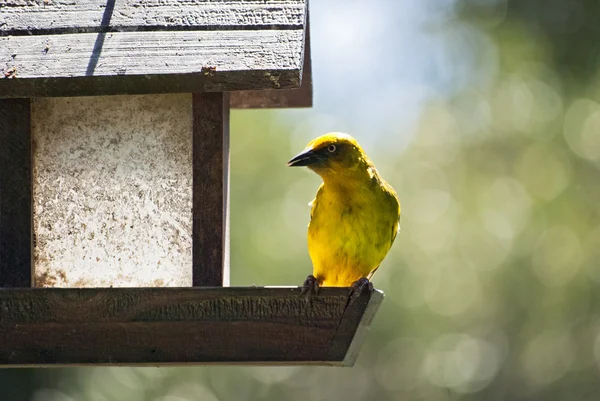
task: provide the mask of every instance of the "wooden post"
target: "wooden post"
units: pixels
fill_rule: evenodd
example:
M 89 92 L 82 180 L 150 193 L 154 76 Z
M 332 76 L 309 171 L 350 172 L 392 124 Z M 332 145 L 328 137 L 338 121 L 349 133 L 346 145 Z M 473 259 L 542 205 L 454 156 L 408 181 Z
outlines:
M 32 188 L 30 118 L 30 99 L 6 99 L 0 101 L 0 287 L 30 287 L 32 282 Z
M 229 94 L 221 92 L 193 93 L 193 226 L 192 233 L 193 286 L 228 286 L 229 282 L 229 157 Z

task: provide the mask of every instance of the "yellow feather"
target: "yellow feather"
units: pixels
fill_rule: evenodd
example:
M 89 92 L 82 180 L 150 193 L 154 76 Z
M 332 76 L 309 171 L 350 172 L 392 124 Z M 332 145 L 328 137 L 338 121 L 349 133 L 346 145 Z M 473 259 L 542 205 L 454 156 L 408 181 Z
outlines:
M 346 134 L 330 133 L 313 140 L 304 151 L 314 155 L 310 164 L 302 164 L 310 168 L 323 178 L 323 183 L 318 190 L 315 198 L 311 203 L 311 218 L 308 229 L 308 247 L 313 266 L 313 274 L 322 286 L 349 286 L 361 278 L 370 278 L 387 254 L 399 230 L 400 205 L 394 189 L 382 179 L 375 167 L 355 139 Z

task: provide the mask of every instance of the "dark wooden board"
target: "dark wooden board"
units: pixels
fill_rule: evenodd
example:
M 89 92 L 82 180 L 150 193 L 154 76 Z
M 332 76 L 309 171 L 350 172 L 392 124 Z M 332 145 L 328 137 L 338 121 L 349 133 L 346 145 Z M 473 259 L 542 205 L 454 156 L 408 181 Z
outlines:
M 231 107 L 237 109 L 276 108 L 297 108 L 312 107 L 313 103 L 313 93 L 312 70 L 310 43 L 310 24 L 307 16 L 303 62 L 302 77 L 301 87 L 297 89 L 263 90 L 239 91 L 231 92 Z
M 361 319 L 371 322 L 373 310 L 382 302 L 383 293 L 364 294 L 346 308 L 348 288 L 322 288 L 319 295 L 310 299 L 300 295 L 300 288 L 288 288 L 174 288 L 90 289 L 11 289 L 0 291 L 0 366 L 49 366 L 89 364 L 134 365 L 241 363 L 259 364 L 278 363 L 292 364 L 311 363 L 352 366 L 356 357 L 346 358 L 348 350 L 357 348 L 355 334 L 362 324 Z
M 119 2 L 90 0 L 80 2 L 52 1 L 47 4 L 22 0 L 12 0 L 2 5 L 0 16 L 0 97 L 62 96 L 277 89 L 299 88 L 301 79 L 306 0 L 246 1 L 233 2 L 224 0 L 210 1 L 189 0 L 181 2 L 175 0 L 142 2 L 132 0 Z
M 30 287 L 32 279 L 32 252 L 32 166 L 30 124 L 30 99 L 0 99 L 0 287 Z
M 193 110 L 193 151 L 192 155 L 193 165 L 193 217 L 192 240 L 193 286 L 219 286 L 228 285 L 229 271 L 228 259 L 229 249 L 228 201 L 229 165 L 229 117 L 230 101 L 228 93 L 195 93 L 192 98 Z
M 304 0 L 247 0 L 235 2 L 195 0 L 76 0 L 31 1 L 27 0 L 3 0 L 0 18 L 0 36 L 17 35 L 26 33 L 33 34 L 42 34 L 52 32 L 81 33 L 86 32 L 139 30 L 144 29 L 221 29 L 225 27 L 245 27 L 250 30 L 265 27 L 272 29 L 284 29 L 303 28 L 306 5 Z

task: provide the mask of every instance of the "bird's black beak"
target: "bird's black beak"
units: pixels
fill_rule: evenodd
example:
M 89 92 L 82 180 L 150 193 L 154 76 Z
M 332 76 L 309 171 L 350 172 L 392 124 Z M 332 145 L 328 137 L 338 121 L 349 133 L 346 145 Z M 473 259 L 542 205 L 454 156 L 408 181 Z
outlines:
M 294 157 L 289 161 L 288 160 L 287 166 L 308 166 L 320 162 L 321 158 L 311 149 L 304 151 Z

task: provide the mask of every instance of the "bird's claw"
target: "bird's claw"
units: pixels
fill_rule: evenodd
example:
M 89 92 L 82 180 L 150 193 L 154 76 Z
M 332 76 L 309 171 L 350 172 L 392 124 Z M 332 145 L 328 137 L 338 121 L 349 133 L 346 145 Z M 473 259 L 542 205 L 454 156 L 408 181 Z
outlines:
M 366 278 L 361 278 L 353 283 L 351 287 L 351 290 L 349 295 L 351 299 L 353 299 L 357 298 L 363 293 L 367 290 L 371 294 L 374 290 L 373 284 Z
M 304 282 L 301 293 L 301 295 L 305 295 L 306 294 L 309 296 L 313 295 L 317 295 L 319 288 L 319 283 L 316 277 L 312 275 L 309 275 Z

